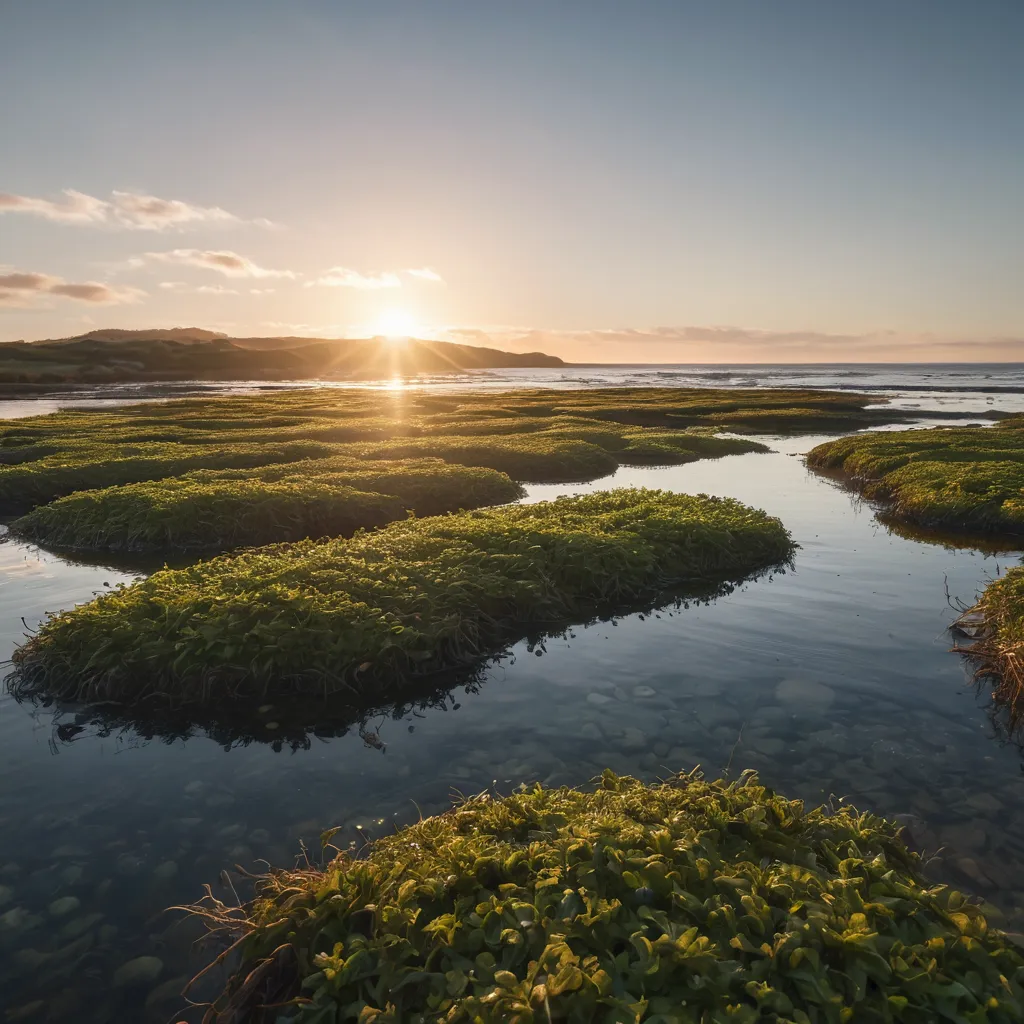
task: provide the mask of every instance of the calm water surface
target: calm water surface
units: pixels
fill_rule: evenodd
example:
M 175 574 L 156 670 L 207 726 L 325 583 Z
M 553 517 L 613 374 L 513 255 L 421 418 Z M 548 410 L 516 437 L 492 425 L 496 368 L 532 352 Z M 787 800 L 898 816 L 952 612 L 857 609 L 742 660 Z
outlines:
M 176 1020 L 177 993 L 199 960 L 189 952 L 197 929 L 162 910 L 200 897 L 203 882 L 227 899 L 217 877 L 225 866 L 291 862 L 304 844 L 318 852 L 321 828 L 344 825 L 339 839 L 357 843 L 409 819 L 446 808 L 454 791 L 507 790 L 525 780 L 581 785 L 605 767 L 648 778 L 700 764 L 710 776 L 756 768 L 769 785 L 813 803 L 844 800 L 885 815 L 907 814 L 915 840 L 936 855 L 929 867 L 935 878 L 973 890 L 1007 914 L 1006 927 L 1018 928 L 1024 912 L 1024 786 L 1020 751 L 1002 738 L 949 646 L 950 595 L 969 602 L 989 578 L 1019 560 L 1019 554 L 955 548 L 892 535 L 854 497 L 808 472 L 799 456 L 823 438 L 767 439 L 775 451 L 668 469 L 627 469 L 583 489 L 641 485 L 733 496 L 782 517 L 800 545 L 792 571 L 748 583 L 715 603 L 580 627 L 532 652 L 522 645 L 487 672 L 478 691 L 457 690 L 436 706 L 372 721 L 339 737 L 307 735 L 308 747 L 274 744 L 277 730 L 260 724 L 251 743 L 199 735 L 167 741 L 92 725 L 75 734 L 73 708 L 61 714 L 0 698 L 0 1004 L 15 1009 L 15 1020 L 92 1022 Z M 47 612 L 70 606 L 131 574 L 103 566 L 80 565 L 9 540 L 0 545 L 0 658 Z M 567 487 L 531 487 L 528 501 L 553 497 Z M 142 956 L 158 958 L 122 971 L 122 964 Z

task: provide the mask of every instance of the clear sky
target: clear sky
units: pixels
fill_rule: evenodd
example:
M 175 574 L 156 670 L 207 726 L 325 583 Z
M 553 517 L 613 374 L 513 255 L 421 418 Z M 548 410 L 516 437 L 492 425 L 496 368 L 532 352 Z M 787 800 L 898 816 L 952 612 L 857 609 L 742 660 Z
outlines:
M 406 333 L 485 340 L 519 350 L 541 347 L 573 359 L 616 361 L 1024 359 L 1024 3 L 1019 0 L 715 0 L 363 0 L 188 1 L 3 2 L 0 65 L 0 340 L 71 335 L 92 327 L 203 326 L 237 335 Z

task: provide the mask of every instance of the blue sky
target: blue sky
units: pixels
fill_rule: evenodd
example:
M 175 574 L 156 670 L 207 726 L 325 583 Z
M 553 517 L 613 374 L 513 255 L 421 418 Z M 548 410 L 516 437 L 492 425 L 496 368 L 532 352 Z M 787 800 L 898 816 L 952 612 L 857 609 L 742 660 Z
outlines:
M 1010 2 L 586 2 L 389 2 L 52 3 L 5 6 L 0 53 L 0 340 L 69 335 L 91 326 L 206 326 L 240 335 L 350 333 L 401 330 L 557 351 L 572 358 L 626 361 L 1024 357 L 1024 3 Z

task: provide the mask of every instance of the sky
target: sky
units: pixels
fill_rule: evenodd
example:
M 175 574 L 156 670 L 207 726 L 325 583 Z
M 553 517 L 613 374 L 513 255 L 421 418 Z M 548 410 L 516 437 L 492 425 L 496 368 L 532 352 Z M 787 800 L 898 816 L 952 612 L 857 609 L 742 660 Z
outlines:
M 238 336 L 408 334 L 551 352 L 576 361 L 657 362 L 1024 360 L 1024 4 L 1016 0 L 800 0 L 577 0 L 343 0 L 93 1 L 87 4 L 35 0 L 3 5 L 0 58 L 0 341 L 75 335 L 92 328 L 199 326 Z

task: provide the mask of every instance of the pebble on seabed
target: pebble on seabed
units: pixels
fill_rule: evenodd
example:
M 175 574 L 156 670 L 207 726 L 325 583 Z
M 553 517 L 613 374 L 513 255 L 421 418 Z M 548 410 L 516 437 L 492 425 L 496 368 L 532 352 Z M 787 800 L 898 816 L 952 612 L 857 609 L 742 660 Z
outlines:
M 76 910 L 81 906 L 80 901 L 77 897 L 68 896 L 53 901 L 49 906 L 49 912 L 56 917 L 64 916 Z
M 163 963 L 159 958 L 152 956 L 142 956 L 122 964 L 113 974 L 113 984 L 115 988 L 133 987 L 139 985 L 152 983 L 158 978 L 163 969 Z

